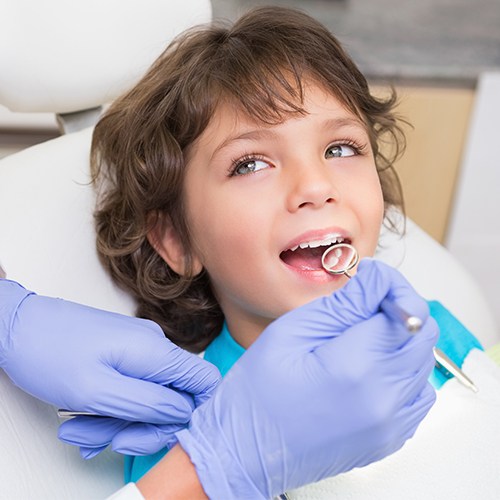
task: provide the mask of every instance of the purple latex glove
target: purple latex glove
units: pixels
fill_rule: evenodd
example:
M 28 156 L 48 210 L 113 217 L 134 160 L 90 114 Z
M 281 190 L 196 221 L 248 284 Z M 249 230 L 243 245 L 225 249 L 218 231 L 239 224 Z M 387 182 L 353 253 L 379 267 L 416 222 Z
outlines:
M 153 322 L 108 312 L 62 300 L 39 296 L 12 281 L 0 279 L 0 365 L 15 384 L 28 393 L 57 407 L 106 415 L 115 419 L 94 417 L 76 421 L 85 439 L 76 444 L 83 446 L 82 454 L 87 457 L 94 455 L 111 442 L 121 448 L 140 446 L 142 452 L 149 442 L 151 452 L 163 447 L 172 441 L 173 432 L 184 426 L 189 421 L 193 408 L 208 399 L 219 382 L 220 376 L 216 368 L 198 357 L 179 348 L 166 338 L 158 325 Z
M 174 433 L 186 427 L 186 423 L 170 424 L 152 424 L 128 421 L 114 418 L 78 416 L 61 424 L 59 431 L 59 437 L 63 442 L 79 447 L 81 456 L 86 459 L 92 458 L 101 452 L 109 445 L 116 452 L 132 455 L 150 455 L 166 447 L 169 448 L 178 442 Z
M 177 432 L 178 440 L 193 462 L 205 491 L 210 498 L 234 498 L 245 499 L 270 498 L 285 491 L 377 461 L 399 449 L 414 432 L 435 401 L 435 392 L 426 380 L 434 366 L 433 348 L 438 338 L 438 327 L 429 315 L 428 306 L 397 271 L 372 259 L 361 263 L 357 274 L 343 289 L 286 314 L 271 324 L 232 368 L 209 401 L 195 410 L 188 428 Z M 409 312 L 422 318 L 424 327 L 414 337 L 401 325 L 392 321 L 379 308 L 380 302 L 388 296 Z

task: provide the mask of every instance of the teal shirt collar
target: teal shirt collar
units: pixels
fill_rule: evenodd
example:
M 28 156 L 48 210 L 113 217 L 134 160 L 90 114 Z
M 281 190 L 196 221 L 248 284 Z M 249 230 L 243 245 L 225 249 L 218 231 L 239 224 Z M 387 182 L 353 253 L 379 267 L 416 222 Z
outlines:
M 245 349 L 234 340 L 229 331 L 226 324 L 224 323 L 221 333 L 209 345 L 205 351 L 204 359 L 209 361 L 216 366 L 224 377 L 229 370 L 245 351 Z

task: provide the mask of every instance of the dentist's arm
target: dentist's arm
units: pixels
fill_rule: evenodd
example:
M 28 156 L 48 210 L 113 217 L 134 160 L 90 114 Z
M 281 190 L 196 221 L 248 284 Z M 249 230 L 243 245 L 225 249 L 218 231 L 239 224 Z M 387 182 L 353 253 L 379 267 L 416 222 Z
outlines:
M 434 365 L 432 349 L 437 340 L 437 325 L 429 315 L 427 305 L 397 272 L 375 261 L 362 262 L 357 274 L 344 289 L 288 313 L 270 325 L 230 371 L 209 401 L 195 410 L 188 428 L 177 433 L 181 448 L 177 446 L 145 476 L 136 485 L 146 499 L 175 498 L 234 498 L 247 499 L 270 498 L 285 491 L 377 461 L 399 449 L 413 434 L 435 400 L 435 394 L 427 379 Z M 422 331 L 413 336 L 401 325 L 393 322 L 379 311 L 380 302 L 388 296 L 406 310 L 424 319 Z M 196 481 L 187 461 L 187 455 L 194 466 L 204 491 L 189 489 Z M 184 460 L 184 465 L 177 470 L 175 465 Z
M 399 449 L 414 432 L 434 401 L 434 393 L 426 380 L 434 364 L 432 349 L 437 337 L 437 326 L 428 316 L 427 306 L 395 270 L 367 261 L 343 290 L 293 311 L 274 322 L 236 364 L 210 399 L 194 411 L 188 428 L 175 434 L 179 444 L 137 484 L 146 498 L 204 497 L 219 498 L 268 498 L 277 493 L 373 462 Z M 124 388 L 122 377 L 132 382 L 136 376 L 140 390 L 155 384 L 158 366 L 151 374 L 150 361 L 159 345 L 152 341 L 151 352 L 136 351 L 145 338 L 160 338 L 152 324 L 53 299 L 34 296 L 12 282 L 3 281 L 0 287 L 0 363 L 19 386 L 55 405 L 101 412 L 132 419 L 148 412 L 141 403 L 145 398 L 113 399 L 109 402 L 101 390 L 103 378 L 108 389 Z M 167 349 L 179 363 L 170 363 L 166 353 L 159 356 L 164 367 L 162 379 L 194 394 L 196 400 L 205 400 L 219 380 L 207 366 L 168 347 L 167 340 Z M 97 371 L 98 379 L 80 397 L 67 393 L 50 367 L 54 360 L 46 345 L 57 350 L 57 357 L 72 360 L 63 367 L 72 374 L 71 363 L 80 365 L 76 373 Z M 424 318 L 424 328 L 414 338 L 379 312 L 380 301 L 388 294 L 408 311 Z M 156 400 L 157 408 L 144 420 L 165 422 L 167 418 L 189 419 L 190 411 L 176 399 L 168 411 Z M 104 337 L 92 334 L 93 352 L 78 352 L 66 338 L 60 343 L 53 339 L 85 335 L 89 328 L 102 332 Z M 33 359 L 57 384 L 50 390 L 52 381 L 42 376 L 32 383 Z M 135 485 L 131 485 L 116 498 L 141 498 Z M 177 384 L 174 372 L 188 380 Z M 158 387 L 161 395 L 171 394 L 165 387 Z M 74 383 L 81 385 L 83 377 L 75 376 Z M 130 330 L 142 331 L 139 340 Z M 90 438 L 90 449 L 99 445 Z M 86 445 L 84 435 L 79 445 Z
M 96 426 L 95 418 L 85 428 L 88 441 L 81 451 L 86 458 L 94 455 L 116 439 L 118 448 L 124 442 L 139 441 L 145 452 L 149 452 L 148 439 L 156 450 L 172 442 L 173 432 L 185 426 L 190 419 L 193 407 L 208 399 L 221 378 L 216 368 L 198 357 L 177 347 L 166 338 L 158 325 L 153 322 L 103 311 L 63 300 L 39 296 L 12 281 L 0 279 L 0 365 L 15 384 L 28 393 L 57 407 L 106 415 L 116 418 L 100 419 Z

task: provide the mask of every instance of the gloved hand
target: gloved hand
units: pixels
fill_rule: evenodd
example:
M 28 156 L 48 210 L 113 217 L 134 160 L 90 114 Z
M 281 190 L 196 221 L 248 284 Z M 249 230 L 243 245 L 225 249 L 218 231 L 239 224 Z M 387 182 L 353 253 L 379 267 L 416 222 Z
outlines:
M 164 448 L 170 448 L 178 442 L 174 433 L 187 426 L 186 422 L 167 424 L 154 424 L 129 421 L 115 418 L 101 417 L 78 416 L 62 423 L 59 429 L 58 437 L 64 442 L 79 447 L 82 458 L 87 459 L 93 458 L 109 445 L 116 452 L 131 455 L 151 455 Z
M 285 491 L 377 461 L 399 449 L 413 434 L 435 400 L 435 392 L 426 381 L 434 365 L 432 348 L 437 341 L 438 327 L 429 314 L 427 305 L 396 270 L 372 260 L 360 263 L 357 275 L 342 289 L 327 297 L 321 298 L 286 314 L 271 324 L 228 373 L 210 400 L 195 410 L 188 428 L 177 432 L 177 438 L 195 466 L 204 490 L 210 498 L 270 498 Z M 414 336 L 379 310 L 380 303 L 387 295 L 410 313 L 422 317 L 423 328 Z
M 87 457 L 95 455 L 111 442 L 119 448 L 127 450 L 127 443 L 132 448 L 140 445 L 140 451 L 153 452 L 169 444 L 175 431 L 184 426 L 190 419 L 193 408 L 208 399 L 219 382 L 221 376 L 213 365 L 177 347 L 165 337 L 159 326 L 153 322 L 104 311 L 62 300 L 39 296 L 12 281 L 0 279 L 0 365 L 15 384 L 35 397 L 62 408 L 106 415 L 114 418 L 78 417 L 73 424 L 85 438 L 76 444 L 83 446 L 82 454 Z M 68 420 L 68 441 L 71 441 L 72 427 Z

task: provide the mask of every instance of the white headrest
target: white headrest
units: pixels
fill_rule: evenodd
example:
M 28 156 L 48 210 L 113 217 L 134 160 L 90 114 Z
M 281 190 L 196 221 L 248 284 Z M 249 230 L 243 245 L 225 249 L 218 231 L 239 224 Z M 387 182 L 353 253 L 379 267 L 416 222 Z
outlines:
M 212 15 L 210 0 L 86 0 L 82 1 L 66 0 L 3 0 L 0 14 L 0 102 L 12 111 L 45 112 L 67 113 L 96 107 L 112 100 L 128 88 L 142 75 L 173 37 L 190 26 L 209 21 Z

